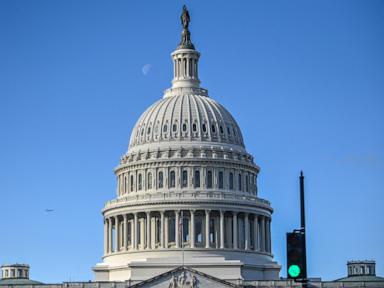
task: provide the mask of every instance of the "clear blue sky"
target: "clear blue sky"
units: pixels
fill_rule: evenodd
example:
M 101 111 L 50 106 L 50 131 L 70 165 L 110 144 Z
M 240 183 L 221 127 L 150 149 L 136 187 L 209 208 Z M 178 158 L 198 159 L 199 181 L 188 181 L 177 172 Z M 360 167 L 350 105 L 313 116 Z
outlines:
M 234 116 L 242 129 L 248 151 L 254 155 L 256 163 L 261 166 L 259 185 L 260 196 L 270 200 L 274 208 L 272 230 L 274 258 L 283 265 L 281 276 L 285 276 L 285 233 L 299 226 L 298 174 L 302 168 L 306 177 L 309 275 L 330 280 L 346 275 L 346 261 L 352 259 L 377 259 L 377 274 L 384 276 L 384 128 L 384 1 L 186 1 L 192 17 L 191 26 L 192 40 L 201 53 L 200 72 L 203 87 L 208 89 L 211 97 L 224 105 Z M 115 180 L 113 169 L 127 149 L 131 129 L 142 112 L 152 103 L 160 98 L 164 89 L 170 87 L 172 64 L 170 55 L 180 40 L 179 17 L 183 1 L 101 1 L 95 0 L 41 1 L 1 0 L 0 5 L 0 263 L 24 262 L 31 264 L 31 278 L 45 282 L 94 279 L 91 267 L 101 260 L 103 231 L 101 209 L 106 201 L 115 197 Z M 45 208 L 55 209 L 54 213 L 46 213 Z

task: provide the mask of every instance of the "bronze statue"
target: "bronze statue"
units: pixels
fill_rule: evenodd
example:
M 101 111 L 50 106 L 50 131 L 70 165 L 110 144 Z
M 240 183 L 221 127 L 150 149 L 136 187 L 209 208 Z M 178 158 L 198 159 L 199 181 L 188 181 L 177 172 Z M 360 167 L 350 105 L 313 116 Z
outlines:
M 190 20 L 189 12 L 188 11 L 186 5 L 183 5 L 183 11 L 181 17 L 181 22 L 184 29 L 188 30 L 188 28 Z

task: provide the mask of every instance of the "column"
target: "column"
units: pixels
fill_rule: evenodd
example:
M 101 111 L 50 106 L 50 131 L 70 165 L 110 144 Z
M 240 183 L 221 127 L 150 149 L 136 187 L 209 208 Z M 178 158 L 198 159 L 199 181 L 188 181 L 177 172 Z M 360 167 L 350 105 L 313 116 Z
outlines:
M 133 235 L 133 249 L 136 250 L 138 249 L 138 237 L 137 233 L 138 229 L 137 230 L 138 226 L 138 216 L 136 211 L 134 214 L 134 222 L 133 227 L 134 225 L 133 232 L 134 232 Z
M 140 221 L 140 249 L 144 249 L 145 247 L 145 220 L 144 218 L 140 218 L 139 223 Z
M 118 252 L 119 250 L 120 243 L 119 242 L 120 236 L 119 221 L 118 216 L 115 216 L 115 245 L 115 252 Z
M 106 217 L 104 220 L 104 254 L 107 254 L 108 252 L 108 223 Z
M 163 248 L 164 248 L 164 211 L 160 211 L 161 220 L 160 227 L 160 247 Z
M 113 240 L 112 235 L 113 232 L 112 227 L 112 218 L 108 218 L 108 253 L 112 253 L 112 238 Z
M 190 247 L 193 248 L 195 247 L 195 217 L 195 212 L 194 210 L 190 210 L 190 221 L 191 219 L 190 226 Z
M 261 245 L 260 250 L 264 252 L 265 250 L 265 217 L 263 216 L 261 216 L 261 220 L 260 224 L 261 228 L 260 243 Z
M 265 224 L 266 226 L 266 252 L 271 252 L 270 245 L 270 218 L 266 218 Z
M 179 225 L 180 227 L 179 222 L 180 222 L 179 215 L 179 211 L 177 210 L 175 210 L 175 244 L 176 248 L 180 248 L 180 236 Z
M 224 249 L 224 213 L 225 213 L 224 211 L 220 210 L 220 249 Z
M 238 224 L 237 217 L 237 212 L 233 212 L 233 249 L 238 249 L 238 226 L 237 228 Z
M 147 249 L 151 249 L 151 219 L 150 212 L 147 212 L 146 215 L 146 247 Z
M 210 228 L 209 230 L 210 226 L 210 212 L 209 210 L 205 210 L 206 217 L 205 230 L 205 239 L 206 245 L 205 243 L 205 248 L 209 248 L 210 246 Z
M 123 236 L 124 242 L 124 248 L 125 252 L 127 250 L 128 242 L 128 220 L 127 222 L 128 215 L 126 214 L 124 214 L 124 238 Z
M 254 237 L 253 235 L 254 239 L 254 250 L 257 251 L 259 250 L 258 239 L 258 217 L 255 213 L 254 215 Z
M 250 238 L 249 235 L 250 237 L 249 229 L 250 231 L 249 226 L 249 214 L 247 213 L 245 213 L 244 218 L 245 226 L 244 224 L 245 230 L 245 250 L 249 250 L 250 244 Z

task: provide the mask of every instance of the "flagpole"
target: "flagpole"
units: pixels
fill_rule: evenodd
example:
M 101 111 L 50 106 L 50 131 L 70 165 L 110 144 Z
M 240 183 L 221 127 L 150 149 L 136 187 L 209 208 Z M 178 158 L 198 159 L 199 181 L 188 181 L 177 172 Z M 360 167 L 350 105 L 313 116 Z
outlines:
M 182 265 L 184 268 L 184 250 L 183 235 L 183 230 L 184 226 L 183 223 L 184 225 L 183 216 L 183 209 L 181 212 L 181 243 L 182 247 L 181 245 L 182 249 Z

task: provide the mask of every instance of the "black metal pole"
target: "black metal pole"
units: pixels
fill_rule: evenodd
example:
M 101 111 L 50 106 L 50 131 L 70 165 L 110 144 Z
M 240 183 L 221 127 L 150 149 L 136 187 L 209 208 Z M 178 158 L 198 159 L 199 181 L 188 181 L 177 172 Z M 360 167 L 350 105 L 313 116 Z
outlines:
M 308 287 L 307 284 L 308 280 L 307 279 L 307 273 L 306 254 L 306 241 L 305 216 L 305 211 L 304 192 L 304 180 L 303 171 L 301 171 L 300 176 L 300 198 L 301 226 L 302 233 L 304 234 L 304 250 L 303 257 L 304 257 L 303 261 L 304 267 L 303 276 L 304 280 L 303 285 L 304 288 Z
M 304 180 L 303 171 L 301 171 L 300 176 L 300 199 L 301 217 L 301 229 L 303 229 L 305 233 L 305 213 L 304 195 Z

